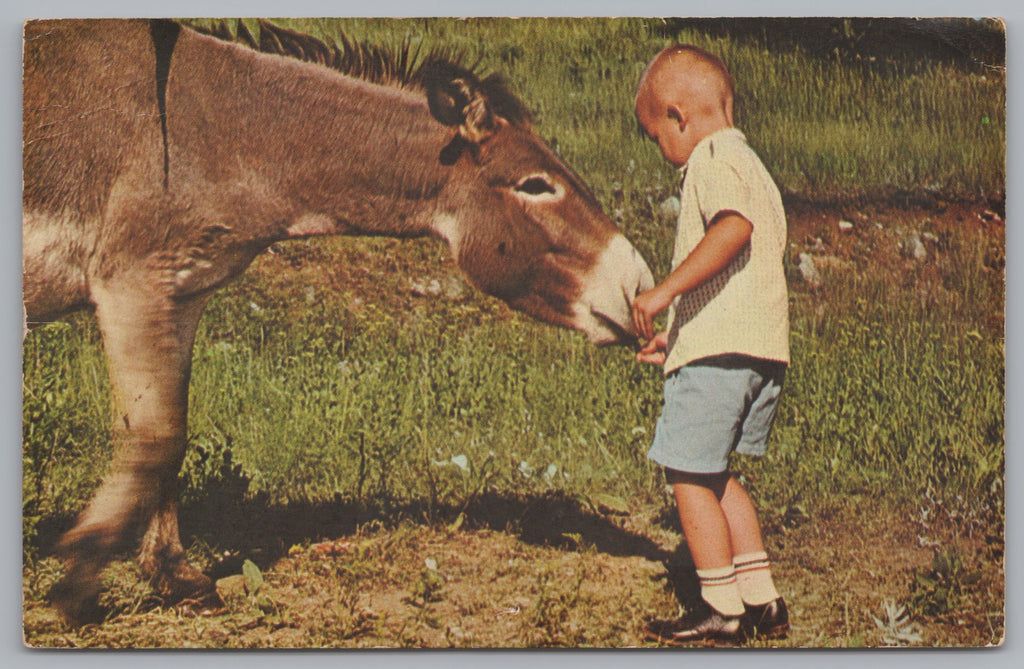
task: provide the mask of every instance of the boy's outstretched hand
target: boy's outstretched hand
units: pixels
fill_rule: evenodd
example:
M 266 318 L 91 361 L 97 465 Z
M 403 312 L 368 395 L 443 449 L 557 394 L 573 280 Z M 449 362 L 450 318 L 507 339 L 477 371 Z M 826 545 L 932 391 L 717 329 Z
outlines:
M 632 314 L 633 322 L 636 332 L 645 339 L 652 340 L 654 336 L 653 319 L 670 305 L 673 298 L 672 294 L 660 285 L 652 289 L 639 294 L 635 299 L 632 305 Z
M 642 362 L 660 365 L 664 364 L 666 359 L 667 337 L 667 332 L 661 332 L 649 340 L 636 355 L 637 362 Z

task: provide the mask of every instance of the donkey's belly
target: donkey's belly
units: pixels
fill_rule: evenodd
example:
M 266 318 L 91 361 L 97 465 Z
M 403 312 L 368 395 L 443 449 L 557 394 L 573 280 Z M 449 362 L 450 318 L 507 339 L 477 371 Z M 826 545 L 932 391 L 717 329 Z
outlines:
M 56 214 L 26 211 L 23 220 L 23 297 L 27 320 L 30 326 L 51 320 L 89 304 L 88 285 L 86 278 L 87 246 L 81 232 L 82 228 L 67 217 Z

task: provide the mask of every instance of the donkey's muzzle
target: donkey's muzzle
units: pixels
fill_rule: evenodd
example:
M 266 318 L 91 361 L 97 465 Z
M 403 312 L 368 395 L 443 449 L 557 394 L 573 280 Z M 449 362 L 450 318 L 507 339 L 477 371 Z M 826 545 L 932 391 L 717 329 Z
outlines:
M 598 345 L 631 344 L 636 342 L 637 334 L 634 329 L 630 306 L 638 294 L 654 287 L 653 277 L 644 259 L 622 234 L 617 234 L 610 242 L 587 277 L 583 289 L 577 327 L 586 333 L 592 343 Z

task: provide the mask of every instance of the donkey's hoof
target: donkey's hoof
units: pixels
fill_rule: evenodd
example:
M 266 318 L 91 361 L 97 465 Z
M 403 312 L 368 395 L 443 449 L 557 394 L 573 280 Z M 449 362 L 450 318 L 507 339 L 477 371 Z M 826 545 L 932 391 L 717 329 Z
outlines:
M 166 565 L 153 577 L 151 582 L 154 589 L 160 596 L 175 601 L 183 599 L 201 598 L 215 592 L 213 581 L 186 561 L 182 559 Z
M 99 623 L 105 618 L 106 612 L 98 603 L 99 588 L 93 583 L 84 584 L 80 581 L 69 576 L 64 578 L 52 587 L 47 594 L 46 599 L 60 614 L 63 619 L 69 626 L 77 628 L 90 623 Z

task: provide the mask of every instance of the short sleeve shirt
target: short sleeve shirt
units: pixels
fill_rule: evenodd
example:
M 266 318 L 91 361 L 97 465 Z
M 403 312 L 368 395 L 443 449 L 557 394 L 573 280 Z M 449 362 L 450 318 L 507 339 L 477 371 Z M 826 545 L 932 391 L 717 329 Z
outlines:
M 701 241 L 716 216 L 732 211 L 748 219 L 753 228 L 750 242 L 724 270 L 697 288 L 676 298 L 669 311 L 668 351 L 665 367 L 666 374 L 700 358 L 731 353 L 788 363 L 790 359 L 788 301 L 783 260 L 787 242 L 787 226 L 780 194 L 774 182 L 739 130 L 729 127 L 704 138 L 695 148 L 687 164 L 681 168 L 680 208 L 672 267 L 677 267 Z

